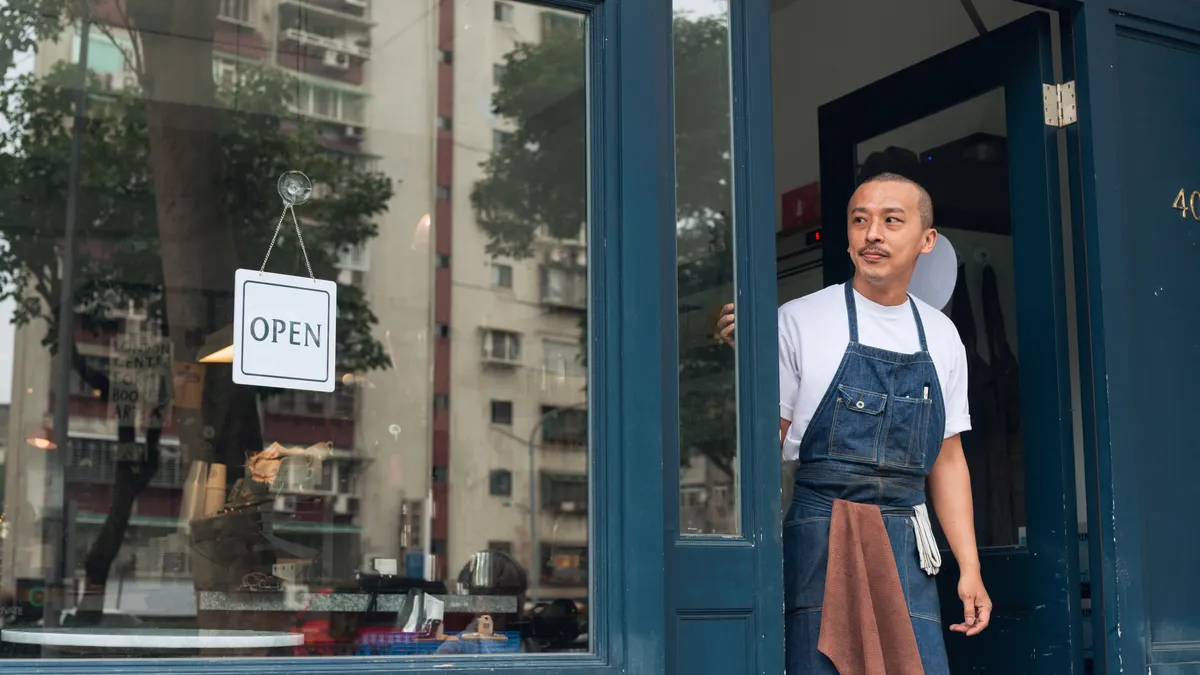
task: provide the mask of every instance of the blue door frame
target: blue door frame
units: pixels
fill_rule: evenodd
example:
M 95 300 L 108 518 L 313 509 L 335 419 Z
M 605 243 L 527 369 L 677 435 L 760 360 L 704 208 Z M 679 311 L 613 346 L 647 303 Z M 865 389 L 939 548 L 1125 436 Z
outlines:
M 1017 304 L 1017 339 L 1020 362 L 1021 440 L 1024 459 L 1028 537 L 1026 546 L 983 549 L 980 553 L 983 576 L 995 605 L 991 629 L 972 639 L 949 633 L 946 639 L 952 669 L 975 672 L 1069 674 L 1083 671 L 1081 611 L 1080 607 L 1070 380 L 1057 130 L 1045 124 L 1042 85 L 1054 82 L 1050 16 L 1039 11 L 891 75 L 821 107 L 818 116 L 820 138 L 822 214 L 842 214 L 857 184 L 857 144 L 1002 87 L 1005 95 L 1009 189 Z M 853 274 L 844 227 L 823 228 L 825 284 L 841 283 Z M 944 620 L 963 614 L 956 592 L 958 572 L 952 556 L 944 556 L 946 563 L 939 578 Z
M 593 655 L 472 656 L 449 659 L 430 657 L 155 659 L 53 661 L 16 660 L 0 662 L 0 670 L 11 672 L 101 674 L 105 673 L 288 674 L 416 673 L 436 671 L 480 675 L 502 671 L 579 675 L 660 674 L 665 670 L 664 627 L 664 443 L 674 435 L 675 338 L 673 175 L 670 108 L 671 5 L 663 0 L 547 0 L 542 4 L 588 13 L 590 248 L 594 258 L 590 288 L 590 405 L 591 547 L 602 555 L 593 556 L 590 629 Z
M 1064 69 L 1076 73 L 1080 123 L 1067 131 L 1074 189 L 1072 194 L 1086 470 L 1089 498 L 1091 590 L 1096 672 L 1200 674 L 1200 544 L 1194 534 L 1194 477 L 1200 470 L 1195 447 L 1195 381 L 1200 375 L 1193 336 L 1200 326 L 1196 309 L 1193 248 L 1200 233 L 1200 222 L 1171 207 L 1179 190 L 1200 191 L 1200 20 L 1200 4 L 1184 0 L 1086 0 L 1064 25 Z M 1177 81 L 1188 83 L 1168 95 L 1162 84 Z M 1177 396 L 1153 395 L 1176 390 Z

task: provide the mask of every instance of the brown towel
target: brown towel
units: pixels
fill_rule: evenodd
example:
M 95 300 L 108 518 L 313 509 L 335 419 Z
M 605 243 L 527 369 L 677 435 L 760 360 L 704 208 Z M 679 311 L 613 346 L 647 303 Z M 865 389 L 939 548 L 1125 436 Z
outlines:
M 834 663 L 840 675 L 923 675 L 923 668 L 893 553 L 880 510 L 877 506 L 836 500 L 833 505 L 830 528 L 828 558 L 818 649 Z

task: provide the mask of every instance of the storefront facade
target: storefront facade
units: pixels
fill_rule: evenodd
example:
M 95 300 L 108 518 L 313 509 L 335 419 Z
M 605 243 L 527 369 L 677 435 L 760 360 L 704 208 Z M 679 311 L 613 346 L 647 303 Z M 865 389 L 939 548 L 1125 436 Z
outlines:
M 0 43 L 10 58 L 0 91 L 2 284 L 0 380 L 8 383 L 0 554 L 0 670 L 55 673 L 339 672 L 774 673 L 783 672 L 781 514 L 790 491 L 778 454 L 777 306 L 850 276 L 842 211 L 858 180 L 883 169 L 912 175 L 933 194 L 937 227 L 957 252 L 959 282 L 945 308 L 970 351 L 973 430 L 966 434 L 984 579 L 996 604 L 992 627 L 978 638 L 946 638 L 954 673 L 1200 673 L 1199 549 L 1189 532 L 1194 343 L 1200 324 L 1188 288 L 1200 222 L 1200 6 L 1187 0 L 739 1 L 208 0 L 30 0 L 0 12 Z M 951 555 L 939 580 L 946 624 L 962 616 Z M 716 336 L 716 319 L 726 302 L 738 309 L 735 345 Z

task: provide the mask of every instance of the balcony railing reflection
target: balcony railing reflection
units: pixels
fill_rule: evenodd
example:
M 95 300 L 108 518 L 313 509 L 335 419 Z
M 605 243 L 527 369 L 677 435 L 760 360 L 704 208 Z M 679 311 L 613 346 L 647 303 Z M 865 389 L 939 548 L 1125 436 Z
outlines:
M 311 45 L 336 52 L 343 53 L 365 59 L 370 57 L 370 48 L 361 42 L 352 42 L 345 40 L 328 37 L 297 28 L 286 28 L 281 33 L 281 39 L 294 42 L 304 46 Z
M 305 11 L 335 19 L 362 24 L 371 24 L 369 0 L 281 0 L 280 5 L 285 6 L 291 6 Z

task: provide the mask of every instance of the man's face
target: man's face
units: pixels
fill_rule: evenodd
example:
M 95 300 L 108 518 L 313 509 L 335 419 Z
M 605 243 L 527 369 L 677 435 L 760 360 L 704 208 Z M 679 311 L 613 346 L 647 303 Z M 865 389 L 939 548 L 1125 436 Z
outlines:
M 903 182 L 875 181 L 861 185 L 851 199 L 848 212 L 848 250 L 858 272 L 869 281 L 876 283 L 900 279 L 907 284 L 920 254 L 932 251 L 936 238 L 936 232 L 922 223 L 918 204 L 920 192 L 915 185 Z

